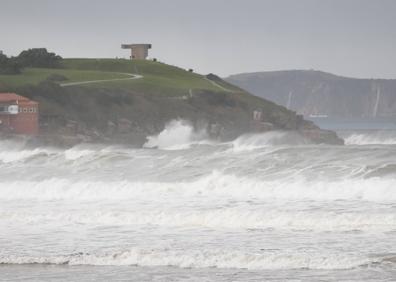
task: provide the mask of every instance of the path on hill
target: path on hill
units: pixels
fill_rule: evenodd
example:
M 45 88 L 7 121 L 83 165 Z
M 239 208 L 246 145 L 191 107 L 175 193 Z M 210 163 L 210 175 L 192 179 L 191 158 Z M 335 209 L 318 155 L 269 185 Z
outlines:
M 118 74 L 127 75 L 131 77 L 111 79 L 99 80 L 81 81 L 79 82 L 61 83 L 60 86 L 63 87 L 73 86 L 80 85 L 98 83 L 105 82 L 118 81 L 127 80 L 140 79 L 144 77 L 142 75 L 125 73 L 116 73 Z
M 123 78 L 109 79 L 99 80 L 95 80 L 83 81 L 75 82 L 61 83 L 60 86 L 63 87 L 74 86 L 81 85 L 98 83 L 107 82 L 117 81 L 128 80 L 140 79 L 144 77 L 143 76 L 138 74 L 122 73 L 116 73 L 118 74 L 127 75 L 131 77 Z M 227 92 L 236 92 L 232 90 L 224 87 L 216 82 L 207 78 L 204 79 L 208 81 L 211 83 L 211 84 L 220 89 Z
M 219 88 L 224 91 L 229 92 L 236 92 L 230 89 L 228 89 L 224 87 L 216 82 L 207 78 L 204 78 L 211 83 L 213 85 Z

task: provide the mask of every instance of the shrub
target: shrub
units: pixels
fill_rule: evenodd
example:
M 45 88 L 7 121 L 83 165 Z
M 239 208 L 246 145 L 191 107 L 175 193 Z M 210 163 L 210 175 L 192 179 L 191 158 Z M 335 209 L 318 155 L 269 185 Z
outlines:
M 19 63 L 24 67 L 50 68 L 59 67 L 62 58 L 54 53 L 48 52 L 46 48 L 33 48 L 21 52 L 17 58 Z
M 0 54 L 0 74 L 19 74 L 21 71 L 21 67 L 20 65 L 15 58 L 9 58 L 5 55 L 1 53 Z
M 68 79 L 68 78 L 62 75 L 58 74 L 53 74 L 49 75 L 46 79 L 48 81 L 58 82 L 67 81 Z

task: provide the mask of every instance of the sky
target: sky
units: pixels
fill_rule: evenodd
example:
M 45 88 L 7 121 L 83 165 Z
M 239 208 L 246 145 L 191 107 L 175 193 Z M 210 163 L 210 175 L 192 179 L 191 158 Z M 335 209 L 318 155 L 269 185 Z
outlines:
M 15 56 L 27 48 L 45 47 L 65 58 L 78 57 L 101 58 L 129 57 L 129 52 L 120 48 L 121 43 L 151 43 L 150 57 L 169 64 L 191 69 L 202 74 L 215 73 L 221 76 L 245 72 L 268 71 L 294 69 L 312 69 L 325 71 L 344 76 L 364 78 L 396 78 L 396 0 L 139 0 L 0 0 L 0 48 L 5 54 Z

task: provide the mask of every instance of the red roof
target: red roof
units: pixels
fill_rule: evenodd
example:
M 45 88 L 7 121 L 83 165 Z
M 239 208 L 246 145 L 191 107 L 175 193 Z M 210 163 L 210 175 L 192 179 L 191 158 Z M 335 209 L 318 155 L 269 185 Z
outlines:
M 18 95 L 14 93 L 0 93 L 0 102 L 9 102 L 18 101 L 31 102 L 35 102 L 25 97 Z

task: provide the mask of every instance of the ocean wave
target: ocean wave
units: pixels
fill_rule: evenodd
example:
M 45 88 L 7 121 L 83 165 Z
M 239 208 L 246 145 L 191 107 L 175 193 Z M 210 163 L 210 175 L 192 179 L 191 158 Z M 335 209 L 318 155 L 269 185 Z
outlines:
M 396 174 L 396 164 L 383 164 L 385 165 L 377 166 L 369 166 L 365 168 L 364 178 L 379 177 L 394 177 Z
M 133 156 L 134 150 L 117 146 L 110 146 L 90 144 L 80 144 L 68 149 L 64 149 L 48 147 L 43 147 L 31 148 L 19 143 L 10 147 L 8 146 L 4 147 L 4 143 L 0 142 L 0 162 L 7 164 L 18 163 L 23 163 L 29 161 L 34 160 L 38 157 L 47 157 L 47 159 L 51 158 L 51 161 L 58 160 L 62 165 L 67 163 L 63 161 L 78 161 L 85 158 L 85 159 L 90 158 L 94 160 L 106 157 L 110 158 L 113 156 L 120 155 Z
M 345 143 L 347 145 L 395 145 L 396 143 L 396 133 L 393 131 L 389 131 L 391 132 L 387 132 L 355 133 L 351 134 L 344 137 Z
M 309 200 L 324 201 L 343 200 L 372 201 L 387 202 L 396 200 L 396 179 L 390 178 L 379 178 L 375 177 L 366 179 L 356 178 L 332 180 L 320 180 L 310 181 L 303 178 L 267 180 L 223 174 L 216 171 L 210 174 L 199 178 L 194 181 L 162 182 L 127 181 L 90 181 L 53 178 L 40 181 L 0 181 L 0 199 L 28 199 L 49 200 L 60 199 L 83 200 L 112 200 L 133 199 L 137 197 L 153 197 L 153 201 L 167 201 L 168 197 L 183 198 L 189 197 L 226 198 L 251 199 Z
M 176 209 L 171 207 L 152 209 L 145 209 L 136 203 L 137 209 L 124 210 L 120 207 L 117 211 L 107 210 L 99 210 L 86 208 L 80 211 L 61 211 L 57 210 L 41 212 L 0 211 L 0 217 L 9 222 L 15 223 L 32 224 L 36 225 L 41 224 L 66 225 L 81 224 L 93 226 L 125 226 L 130 225 L 139 226 L 152 226 L 194 228 L 231 229 L 246 230 L 252 229 L 263 230 L 269 229 L 284 230 L 315 231 L 315 232 L 330 231 L 343 232 L 354 231 L 387 232 L 396 230 L 396 215 L 391 211 L 385 212 L 371 211 L 361 212 L 341 211 L 335 212 L 329 209 L 302 211 L 297 208 L 287 210 L 276 207 L 262 207 L 258 210 L 252 210 L 246 206 L 229 208 L 223 207 L 207 210 L 194 210 Z
M 8 164 L 9 163 L 18 162 L 41 155 L 48 155 L 53 151 L 49 148 L 30 148 L 27 146 L 28 140 L 27 138 L 19 137 L 21 138 L 0 140 L 0 162 Z
M 256 252 L 243 252 L 235 250 L 174 250 L 167 248 L 158 249 L 154 248 L 150 249 L 135 248 L 124 251 L 117 251 L 105 253 L 92 254 L 88 253 L 78 253 L 67 255 L 34 257 L 36 256 L 18 256 L 14 255 L 6 256 L 0 256 L 0 264 L 40 264 L 85 265 L 116 266 L 134 265 L 137 266 L 170 266 L 184 268 L 229 268 L 254 270 L 271 269 L 317 269 L 334 270 L 351 269 L 384 262 L 384 257 L 376 257 L 370 258 L 362 255 L 342 254 L 335 253 L 331 254 L 311 252 L 276 251 L 260 250 Z
M 164 150 L 178 150 L 189 149 L 193 145 L 200 145 L 204 144 L 209 145 L 220 145 L 231 146 L 233 151 L 247 151 L 271 146 L 290 145 L 297 145 L 310 144 L 310 142 L 296 132 L 274 131 L 262 133 L 246 134 L 241 135 L 233 141 L 224 143 L 217 142 L 209 138 L 206 128 L 195 130 L 191 123 L 185 120 L 172 120 L 166 125 L 164 130 L 157 135 L 151 136 L 148 137 L 148 141 L 144 144 L 143 148 L 156 148 Z
M 246 134 L 242 135 L 233 141 L 229 143 L 232 147 L 232 151 L 249 151 L 257 149 L 276 146 L 289 145 L 300 145 L 309 144 L 309 141 L 302 137 L 302 136 L 295 132 L 275 131 L 270 132 L 253 134 Z
M 208 139 L 208 135 L 205 129 L 195 130 L 191 123 L 185 120 L 173 120 L 166 124 L 166 125 L 163 131 L 162 131 L 157 135 L 149 136 L 147 139 L 149 140 L 142 146 L 145 148 L 156 148 L 164 150 L 181 150 L 190 148 L 193 144 L 210 144 L 213 142 Z
M 42 156 L 47 156 L 52 153 L 51 151 L 47 149 L 37 148 L 35 149 L 28 149 L 17 151 L 1 151 L 0 154 L 0 161 L 7 164 L 10 163 L 25 161 L 25 160 L 32 159 L 35 157 Z

